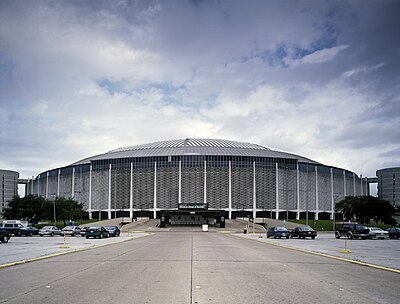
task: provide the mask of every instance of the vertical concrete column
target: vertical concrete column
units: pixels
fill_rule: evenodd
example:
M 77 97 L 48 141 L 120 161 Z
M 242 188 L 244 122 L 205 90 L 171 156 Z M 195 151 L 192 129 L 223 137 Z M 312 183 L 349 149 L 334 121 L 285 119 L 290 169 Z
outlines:
M 181 204 L 181 199 L 182 191 L 181 186 L 182 180 L 181 182 L 182 177 L 181 166 L 181 159 L 179 162 L 178 180 L 178 204 Z
M 355 174 L 353 171 L 353 196 L 356 196 L 355 179 Z
M 346 175 L 345 170 L 343 170 L 343 174 L 344 188 L 344 197 L 346 197 Z
M 92 219 L 92 164 L 90 164 L 89 177 L 89 204 L 88 208 L 89 214 L 89 219 Z
M 203 197 L 204 195 L 204 200 L 203 200 L 206 205 L 207 201 L 207 179 L 206 160 L 204 160 L 204 192 Z
M 330 168 L 330 174 L 331 190 L 331 214 L 330 219 L 333 220 L 334 218 L 335 207 L 334 198 L 334 192 L 333 175 L 333 170 L 334 169 Z
M 278 167 L 278 163 L 275 164 L 276 172 L 276 213 L 275 217 L 278 221 L 279 217 L 279 178 Z
M 60 177 L 61 171 L 59 168 L 57 176 L 57 197 L 61 196 L 60 195 Z
M 153 218 L 156 219 L 157 201 L 157 163 L 155 160 L 154 169 L 154 194 L 153 211 Z
M 111 192 L 112 186 L 111 182 L 112 178 L 112 164 L 109 164 L 109 176 L 108 194 L 108 219 L 111 219 L 111 198 L 112 190 Z
M 46 175 L 46 181 L 45 196 L 47 200 L 48 198 L 48 184 L 49 176 L 49 172 L 47 172 Z
M 360 184 L 361 192 L 361 196 L 363 196 L 363 181 L 361 173 L 360 176 Z
M 40 173 L 38 176 L 38 196 L 40 196 Z
M 130 215 L 131 221 L 133 218 L 133 164 L 131 161 L 130 166 Z
M 73 167 L 72 176 L 72 182 L 71 193 L 71 197 L 74 198 L 75 190 L 74 179 L 75 181 L 75 167 Z
M 316 179 L 315 177 L 316 182 L 316 186 L 315 184 L 316 189 L 315 198 L 316 196 L 315 216 L 315 220 L 318 220 L 319 206 L 318 187 L 318 166 L 315 166 L 315 171 Z
M 254 222 L 256 218 L 256 166 L 254 161 L 253 163 L 253 218 Z
M 229 161 L 229 165 L 228 188 L 228 203 L 229 215 L 229 219 L 233 218 L 232 217 L 232 182 L 231 178 L 232 174 L 231 161 Z
M 296 204 L 297 208 L 296 215 L 296 220 L 299 220 L 300 218 L 300 192 L 299 171 L 299 164 L 297 164 L 296 169 Z
M 32 176 L 31 185 L 31 193 L 33 196 L 34 192 L 34 176 Z

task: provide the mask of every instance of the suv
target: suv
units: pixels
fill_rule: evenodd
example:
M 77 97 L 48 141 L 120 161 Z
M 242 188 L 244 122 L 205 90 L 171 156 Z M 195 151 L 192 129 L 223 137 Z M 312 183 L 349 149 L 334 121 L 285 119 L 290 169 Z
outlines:
M 6 223 L 2 222 L 4 223 L 0 223 L 0 228 L 1 228 L 7 231 L 10 235 L 14 235 L 19 236 L 20 234 L 20 229 L 24 227 L 21 223 Z
M 347 239 L 360 238 L 364 240 L 370 237 L 369 233 L 369 229 L 365 226 L 360 224 L 343 224 L 335 233 L 335 237 L 338 239 L 343 236 L 349 238 Z

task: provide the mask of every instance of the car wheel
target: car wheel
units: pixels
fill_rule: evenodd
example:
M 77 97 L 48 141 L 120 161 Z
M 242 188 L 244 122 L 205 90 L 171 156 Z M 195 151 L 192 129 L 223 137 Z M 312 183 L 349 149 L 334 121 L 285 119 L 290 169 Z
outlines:
M 8 238 L 6 235 L 4 235 L 1 241 L 3 243 L 7 243 L 9 239 Z
M 278 238 L 276 237 L 278 236 L 274 235 L 274 239 Z
M 348 239 L 353 239 L 353 235 L 350 233 L 348 233 L 347 236 Z
M 33 233 L 31 232 L 27 235 L 32 236 L 33 236 Z
M 43 237 L 43 234 L 40 234 L 40 237 Z
M 365 240 L 367 238 L 365 237 L 361 237 L 362 240 Z
M 289 239 L 289 236 L 286 236 L 286 239 Z
M 89 236 L 86 236 L 86 239 L 89 239 Z
M 54 236 L 54 233 L 50 233 L 50 236 Z
M 100 234 L 99 238 L 102 239 L 103 238 L 103 234 Z
M 340 239 L 340 235 L 337 231 L 335 234 L 335 238 L 338 239 Z
M 315 236 L 310 237 L 313 239 L 315 239 Z

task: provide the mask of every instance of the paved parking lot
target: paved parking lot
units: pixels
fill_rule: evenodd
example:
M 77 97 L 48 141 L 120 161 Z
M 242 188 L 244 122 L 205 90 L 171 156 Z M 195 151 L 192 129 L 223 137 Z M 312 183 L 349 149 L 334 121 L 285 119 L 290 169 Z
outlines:
M 335 239 L 333 232 L 319 232 L 318 236 L 315 240 L 309 239 L 280 239 L 266 238 L 266 234 L 236 234 L 238 236 L 272 244 L 282 245 L 288 247 L 311 251 L 330 255 L 376 265 L 400 270 L 400 240 L 392 240 L 388 239 L 384 240 L 364 240 L 358 239 L 348 240 L 343 238 L 339 239 Z M 350 253 L 341 253 L 340 251 L 345 248 L 345 242 L 349 251 L 350 249 Z
M 0 265 L 47 256 L 70 251 L 82 250 L 88 248 L 96 247 L 117 242 L 121 242 L 148 235 L 148 233 L 121 233 L 120 237 L 115 237 L 99 239 L 92 239 L 94 238 L 87 239 L 84 237 L 79 236 L 71 237 L 69 236 L 65 238 L 65 244 L 64 241 L 64 237 L 56 236 L 51 237 L 47 236 L 42 237 L 38 236 L 26 237 L 12 237 L 8 243 L 0 243 Z
M 252 233 L 246 234 L 220 229 L 217 233 L 225 232 L 234 234 L 234 235 L 262 242 L 321 253 L 371 264 L 400 270 L 400 240 L 359 240 L 335 239 L 333 233 L 327 232 L 320 232 L 316 240 L 306 239 L 267 239 L 265 233 Z M 73 251 L 96 247 L 117 242 L 121 242 L 148 235 L 152 232 L 137 232 L 131 233 L 121 233 L 121 237 L 102 239 L 88 239 L 81 237 L 66 237 L 66 244 L 69 248 L 62 248 L 64 245 L 64 238 L 59 236 L 49 237 L 12 237 L 9 243 L 5 244 L 0 243 L 0 265 L 37 258 L 49 255 L 59 254 L 64 252 Z M 339 251 L 345 247 L 345 241 L 350 253 L 346 254 Z M 197 233 L 204 233 L 197 229 Z M 211 231 L 207 233 L 214 233 L 217 231 Z

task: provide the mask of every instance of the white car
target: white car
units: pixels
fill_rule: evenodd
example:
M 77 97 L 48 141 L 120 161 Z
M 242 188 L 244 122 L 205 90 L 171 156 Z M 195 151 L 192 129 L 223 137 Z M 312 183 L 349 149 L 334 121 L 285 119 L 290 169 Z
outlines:
M 371 239 L 388 239 L 389 237 L 389 235 L 387 231 L 380 229 L 382 228 L 376 227 L 368 227 L 369 231 L 369 235 Z

